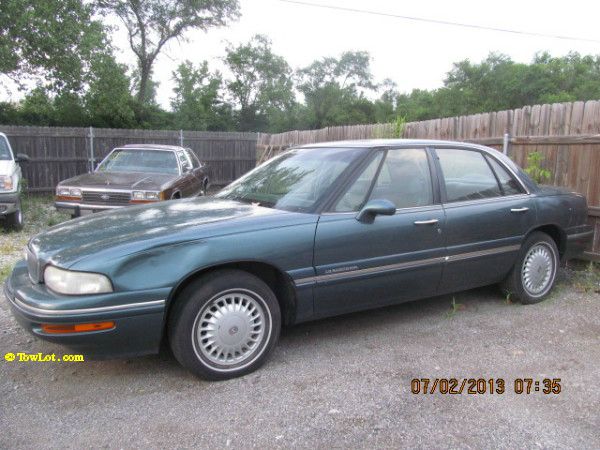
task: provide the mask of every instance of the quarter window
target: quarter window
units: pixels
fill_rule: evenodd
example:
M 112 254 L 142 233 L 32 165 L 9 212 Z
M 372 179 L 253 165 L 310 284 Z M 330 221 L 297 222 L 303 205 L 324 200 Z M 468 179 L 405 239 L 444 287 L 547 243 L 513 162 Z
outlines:
M 188 158 L 191 162 L 194 169 L 201 167 L 201 165 L 197 157 L 194 152 L 190 149 L 186 149 L 186 153 L 188 156 Z
M 480 152 L 476 151 L 453 149 L 436 149 L 444 177 L 447 201 L 452 202 L 495 197 L 503 195 L 501 191 L 495 176 L 490 167 Z
M 497 177 L 501 187 L 504 195 L 515 195 L 523 193 L 522 189 L 514 178 L 508 173 L 506 169 L 499 164 L 493 157 L 486 156 L 486 158 L 492 167 Z
M 184 173 L 189 171 L 192 170 L 192 164 L 189 158 L 189 154 L 188 156 L 185 151 L 181 150 L 182 151 L 177 151 L 178 156 L 181 164 L 182 170 Z

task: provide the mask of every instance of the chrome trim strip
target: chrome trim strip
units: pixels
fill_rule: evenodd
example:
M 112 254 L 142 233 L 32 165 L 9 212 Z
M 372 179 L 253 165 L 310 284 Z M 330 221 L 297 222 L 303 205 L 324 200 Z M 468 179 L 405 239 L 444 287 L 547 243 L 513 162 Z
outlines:
M 510 245 L 484 250 L 453 255 L 392 264 L 348 271 L 344 272 L 321 275 L 294 280 L 295 286 L 302 286 L 319 282 L 328 281 L 339 279 L 352 278 L 363 275 L 384 273 L 389 271 L 415 268 L 445 262 L 449 263 L 469 259 L 503 253 L 520 250 L 521 245 Z
M 448 256 L 448 262 L 452 262 L 457 261 L 479 257 L 492 255 L 502 253 L 510 252 L 519 250 L 522 247 L 519 245 L 513 245 L 500 247 L 484 250 L 453 255 Z
M 9 294 L 8 298 L 18 310 L 39 316 L 54 317 L 66 315 L 80 315 L 120 311 L 142 307 L 155 306 L 164 306 L 166 300 L 158 300 L 154 301 L 133 303 L 120 305 L 91 308 L 87 308 L 64 310 L 58 310 L 34 307 L 26 304 L 14 296 L 12 298 Z
M 134 205 L 135 204 L 127 205 L 99 205 L 79 203 L 55 202 L 55 208 L 74 209 L 78 207 L 81 209 L 97 210 L 101 210 L 116 209 Z

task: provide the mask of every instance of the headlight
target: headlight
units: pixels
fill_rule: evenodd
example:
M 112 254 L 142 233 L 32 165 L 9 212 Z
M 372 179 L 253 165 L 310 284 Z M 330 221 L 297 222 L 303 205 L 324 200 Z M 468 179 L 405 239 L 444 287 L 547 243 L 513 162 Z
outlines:
M 62 197 L 69 197 L 80 198 L 82 197 L 82 193 L 81 189 L 77 188 L 61 187 L 57 187 L 56 194 L 57 196 Z
M 163 199 L 162 192 L 154 191 L 132 191 L 132 202 L 149 202 L 158 201 Z
M 13 178 L 10 176 L 0 176 L 0 189 L 5 190 L 13 190 L 14 185 L 13 182 Z
M 105 275 L 86 272 L 80 272 L 61 269 L 54 266 L 47 266 L 44 272 L 44 281 L 48 288 L 57 293 L 69 295 L 80 295 L 105 293 L 113 291 L 111 282 Z

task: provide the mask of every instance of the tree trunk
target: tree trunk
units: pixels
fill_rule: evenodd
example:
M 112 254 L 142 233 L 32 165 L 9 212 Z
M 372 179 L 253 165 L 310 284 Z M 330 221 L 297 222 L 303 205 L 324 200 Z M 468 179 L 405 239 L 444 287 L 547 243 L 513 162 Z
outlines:
M 141 106 L 147 101 L 147 91 L 148 83 L 150 79 L 151 67 L 152 61 L 146 60 L 144 61 L 140 61 L 139 65 L 140 75 L 137 97 L 137 100 Z

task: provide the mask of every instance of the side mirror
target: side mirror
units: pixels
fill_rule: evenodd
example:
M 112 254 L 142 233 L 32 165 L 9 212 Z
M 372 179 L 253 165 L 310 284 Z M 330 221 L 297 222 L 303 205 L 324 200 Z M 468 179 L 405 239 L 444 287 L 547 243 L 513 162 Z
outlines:
M 30 157 L 28 155 L 20 153 L 18 153 L 17 155 L 16 153 L 15 162 L 18 163 L 24 162 L 28 162 L 30 161 Z
M 356 217 L 356 220 L 363 223 L 372 223 L 377 215 L 394 215 L 396 211 L 396 207 L 391 201 L 383 199 L 375 199 L 369 201 L 359 212 Z

